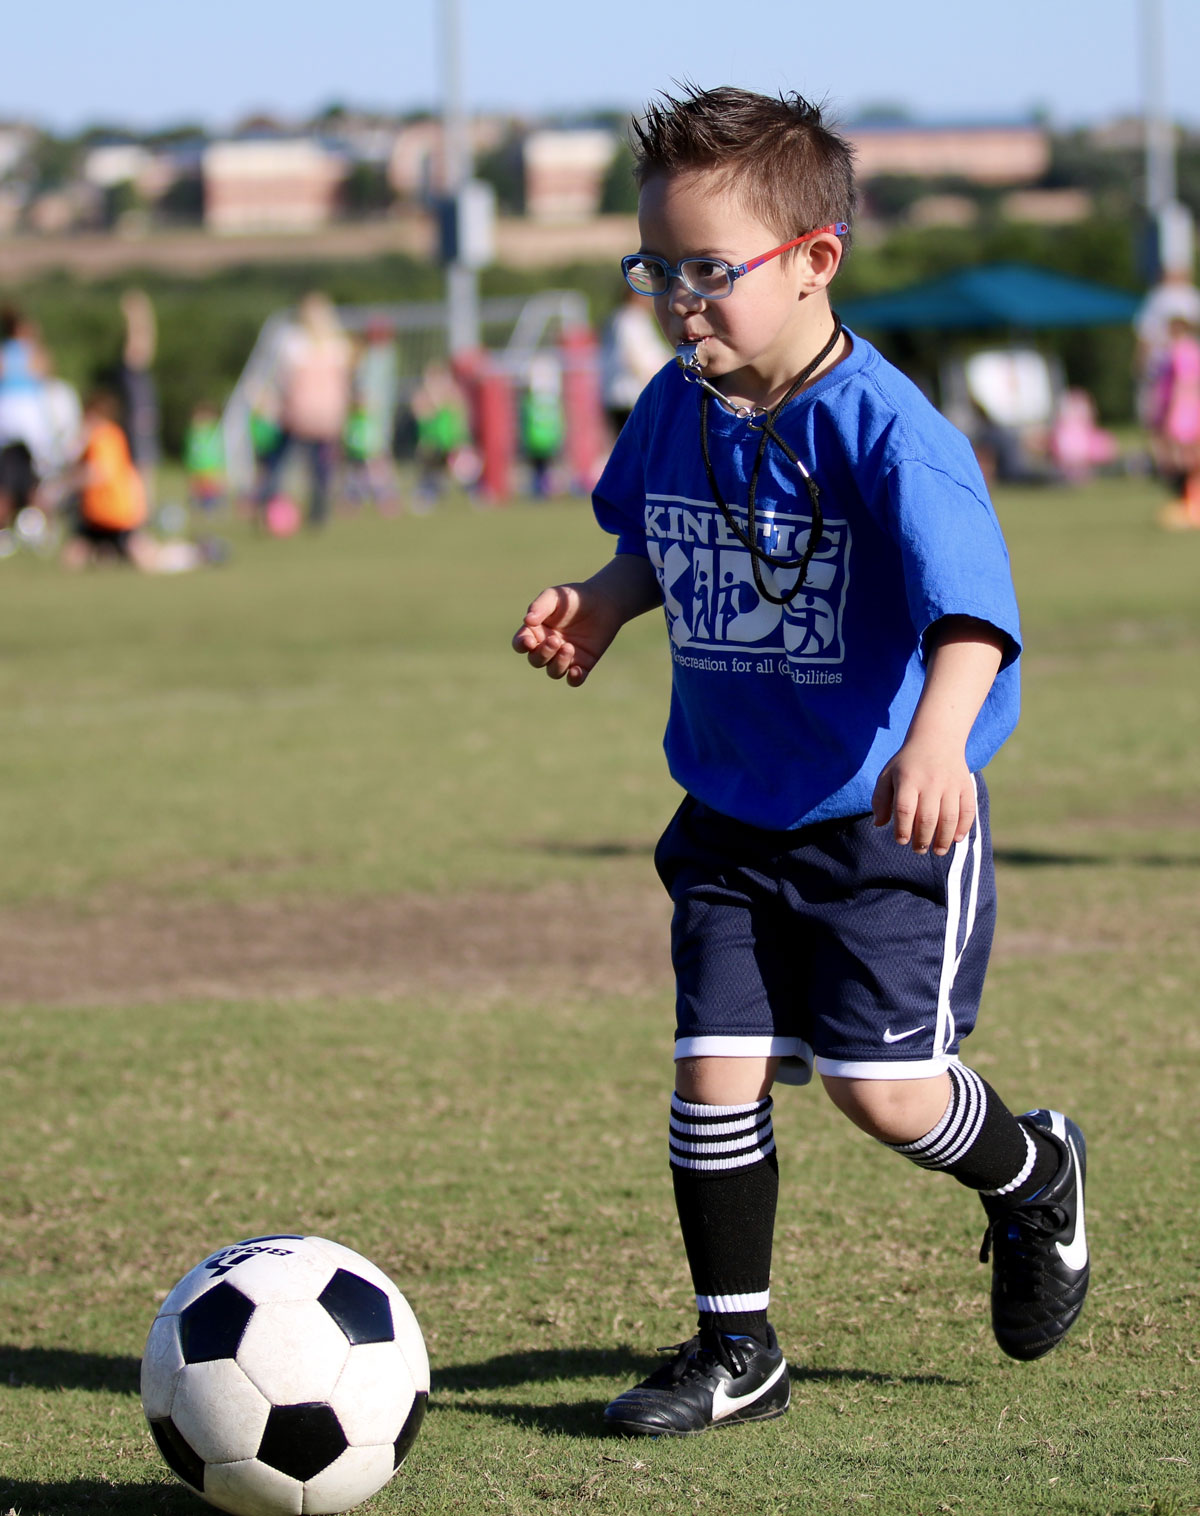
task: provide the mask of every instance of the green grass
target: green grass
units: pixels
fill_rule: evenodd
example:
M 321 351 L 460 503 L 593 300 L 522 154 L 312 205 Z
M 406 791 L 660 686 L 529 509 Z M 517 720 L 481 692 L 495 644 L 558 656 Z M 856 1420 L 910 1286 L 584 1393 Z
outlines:
M 797 1373 L 787 1420 L 679 1444 L 598 1439 L 597 1411 L 687 1327 L 689 1295 L 662 1148 L 671 1015 L 666 993 L 596 994 L 563 975 L 533 991 L 272 996 L 245 986 L 208 999 L 0 1004 L 0 1511 L 178 1516 L 201 1508 L 163 1470 L 139 1415 L 136 1361 L 159 1298 L 213 1246 L 276 1227 L 331 1234 L 380 1261 L 408 1293 L 427 1333 L 435 1404 L 404 1471 L 368 1508 L 375 1512 L 632 1512 L 1123 1513 L 1196 1511 L 1200 1287 L 1194 1163 L 1200 853 L 1197 763 L 1200 540 L 1156 533 L 1149 487 L 1119 483 L 999 499 L 1022 599 L 1028 652 L 1023 725 L 990 772 L 1003 920 L 972 1061 L 1018 1107 L 1048 1099 L 1076 1113 L 1090 1136 L 1095 1284 L 1077 1332 L 1036 1366 L 1005 1361 L 990 1341 L 978 1206 L 951 1182 L 910 1169 L 852 1132 L 816 1091 L 782 1093 L 775 1116 L 784 1178 L 772 1312 Z M 119 922 L 148 901 L 186 912 L 280 910 L 423 893 L 452 915 L 487 895 L 556 912 L 564 938 L 590 901 L 650 890 L 647 851 L 674 801 L 659 750 L 668 672 L 656 618 L 633 627 L 583 692 L 535 678 L 506 647 L 528 597 L 547 580 L 583 575 L 607 550 L 580 504 L 476 513 L 458 504 L 431 518 L 339 520 L 322 541 L 257 542 L 239 534 L 227 569 L 167 582 L 114 573 L 71 578 L 27 559 L 0 564 L 7 627 L 0 660 L 6 790 L 0 917 L 60 921 L 63 952 L 80 917 Z
M 51 565 L 4 564 L 8 635 L 0 659 L 11 791 L 23 797 L 8 841 L 0 898 L 10 903 L 46 897 L 82 904 L 111 889 L 177 894 L 358 893 L 534 882 L 546 865 L 535 844 L 563 836 L 603 839 L 621 831 L 652 832 L 671 793 L 656 756 L 665 674 L 656 626 L 631 628 L 629 649 L 584 705 L 550 702 L 521 672 L 507 645 L 528 600 L 546 577 L 576 573 L 605 552 L 585 506 L 473 513 L 463 507 L 434 518 L 342 522 L 326 540 L 238 541 L 236 562 L 220 572 L 164 581 L 100 573 L 65 583 Z

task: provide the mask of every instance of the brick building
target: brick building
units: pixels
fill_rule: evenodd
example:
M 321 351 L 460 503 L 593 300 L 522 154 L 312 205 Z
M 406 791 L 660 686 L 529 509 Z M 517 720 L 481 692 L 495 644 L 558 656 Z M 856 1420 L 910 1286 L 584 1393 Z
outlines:
M 555 130 L 533 131 L 526 137 L 523 148 L 526 214 L 533 220 L 544 222 L 569 222 L 589 219 L 598 212 L 605 175 L 616 151 L 616 138 L 612 132 L 597 129 Z
M 981 184 L 1028 184 L 1042 177 L 1051 161 L 1049 131 L 1035 123 L 999 124 L 931 125 L 899 123 L 882 125 L 849 125 L 844 133 L 855 149 L 859 179 L 865 181 L 881 175 L 909 176 L 929 179 L 955 177 Z
M 270 231 L 308 232 L 332 222 L 338 210 L 340 189 L 347 172 L 345 159 L 313 137 L 236 139 L 212 144 L 205 150 L 202 164 L 205 226 L 215 232 L 230 234 Z

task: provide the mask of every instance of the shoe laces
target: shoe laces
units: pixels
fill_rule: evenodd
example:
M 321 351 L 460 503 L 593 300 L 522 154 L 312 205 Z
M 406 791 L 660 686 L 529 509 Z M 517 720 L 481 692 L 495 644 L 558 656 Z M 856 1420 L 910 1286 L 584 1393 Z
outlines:
M 702 1331 L 686 1342 L 658 1348 L 659 1352 L 673 1355 L 673 1361 L 670 1367 L 672 1383 L 681 1383 L 710 1376 L 714 1363 L 721 1365 L 735 1378 L 740 1377 L 746 1370 L 746 1361 L 736 1341 L 720 1333 L 709 1331 Z
M 1069 1223 L 1069 1217 L 1061 1205 L 1054 1203 L 1029 1204 L 1004 1210 L 990 1219 L 982 1241 L 979 1257 L 981 1262 L 987 1262 L 993 1245 L 1016 1258 L 1033 1261 L 1041 1257 L 1047 1243 L 1064 1232 Z

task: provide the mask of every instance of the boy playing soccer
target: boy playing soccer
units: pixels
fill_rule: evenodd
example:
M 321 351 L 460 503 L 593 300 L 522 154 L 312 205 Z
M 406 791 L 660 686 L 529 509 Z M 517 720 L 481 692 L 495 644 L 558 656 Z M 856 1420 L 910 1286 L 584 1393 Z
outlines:
M 680 1225 L 698 1302 L 699 1330 L 664 1367 L 606 1408 L 606 1425 L 627 1434 L 681 1435 L 782 1414 L 789 1400 L 787 1366 L 767 1316 L 778 1171 L 771 1121 L 773 1082 L 806 1083 L 815 1067 L 835 1105 L 865 1132 L 922 1167 L 945 1170 L 980 1195 L 986 1213 L 994 1334 L 1005 1353 L 1030 1360 L 1052 1349 L 1077 1317 L 1089 1282 L 1083 1210 L 1085 1148 L 1078 1126 L 1050 1109 L 1015 1117 L 958 1053 L 976 1018 L 995 914 L 984 767 L 1017 721 L 1019 627 L 1006 550 L 970 447 L 909 382 L 834 317 L 827 292 L 843 255 L 855 198 L 850 149 L 803 99 L 695 89 L 652 106 L 635 128 L 641 249 L 622 263 L 630 287 L 651 299 L 666 337 L 680 351 L 640 398 L 594 494 L 598 522 L 617 537 L 615 556 L 589 580 L 543 590 L 531 604 L 513 646 L 553 678 L 581 686 L 626 620 L 662 605 L 674 664 L 666 756 L 686 796 L 658 846 L 655 864 L 674 902 L 672 954 L 677 986 L 676 1080 L 670 1118 L 670 1160 Z

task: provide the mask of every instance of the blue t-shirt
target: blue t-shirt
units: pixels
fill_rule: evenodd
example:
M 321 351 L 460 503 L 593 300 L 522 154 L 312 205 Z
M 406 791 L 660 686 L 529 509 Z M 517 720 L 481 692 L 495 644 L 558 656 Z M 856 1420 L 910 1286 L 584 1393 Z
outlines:
M 762 828 L 781 829 L 868 812 L 878 774 L 902 744 L 924 684 L 924 633 L 941 617 L 960 614 L 989 622 L 1007 638 L 1002 667 L 970 735 L 965 757 L 973 771 L 985 766 L 1015 726 L 1019 707 L 1019 620 L 1005 543 L 968 441 L 870 344 L 855 336 L 848 356 L 784 408 L 775 426 L 818 483 L 825 528 L 801 593 L 782 608 L 758 595 L 749 553 L 730 530 L 713 499 L 702 459 L 699 421 L 701 392 L 672 362 L 652 380 L 623 430 L 593 497 L 598 523 L 618 538 L 617 552 L 648 556 L 660 581 L 674 667 L 671 707 L 664 745 L 673 778 L 714 810 Z M 756 537 L 774 556 L 800 557 L 811 526 L 811 504 L 802 477 L 776 444 L 768 443 L 756 493 Z M 712 399 L 707 410 L 711 457 L 722 495 L 745 532 L 748 482 L 761 435 Z M 760 567 L 764 583 L 778 594 L 792 587 L 797 572 Z

